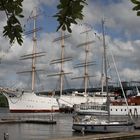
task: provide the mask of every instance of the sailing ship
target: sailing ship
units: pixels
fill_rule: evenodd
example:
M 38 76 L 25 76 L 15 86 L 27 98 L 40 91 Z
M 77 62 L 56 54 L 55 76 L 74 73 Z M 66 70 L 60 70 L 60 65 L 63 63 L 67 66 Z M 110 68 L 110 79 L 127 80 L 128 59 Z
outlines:
M 124 121 L 111 121 L 110 118 L 110 102 L 108 93 L 108 82 L 107 71 L 106 54 L 106 48 L 105 39 L 104 24 L 104 20 L 102 20 L 103 37 L 104 56 L 104 60 L 105 76 L 105 80 L 107 97 L 107 101 L 106 106 L 107 106 L 107 110 L 108 116 L 107 114 L 107 119 L 102 119 L 105 118 L 106 117 L 101 116 L 99 117 L 104 117 L 102 118 L 96 117 L 92 115 L 84 116 L 84 118 L 80 118 L 77 114 L 73 117 L 73 124 L 72 129 L 76 130 L 74 131 L 89 132 L 97 132 L 101 133 L 116 132 L 133 131 L 134 129 L 134 124 L 132 116 L 130 114 L 130 120 Z
M 35 72 L 39 71 L 43 71 L 41 69 L 39 70 L 36 69 L 36 59 L 37 57 L 41 57 L 45 55 L 45 52 L 38 52 L 36 51 L 37 43 L 37 39 L 36 32 L 40 29 L 36 27 L 36 20 L 37 18 L 36 9 L 32 12 L 33 14 L 33 16 L 29 18 L 33 19 L 33 30 L 29 32 L 32 33 L 33 33 L 33 49 L 31 54 L 29 54 L 21 56 L 21 60 L 31 59 L 32 61 L 32 70 L 21 72 L 18 73 L 22 73 L 31 72 L 32 76 L 32 86 L 30 91 L 22 90 L 16 90 L 8 88 L 4 88 L 2 87 L 1 86 L 0 91 L 7 99 L 9 104 L 9 108 L 10 112 L 26 112 L 30 113 L 35 112 L 58 112 L 59 110 L 58 104 L 56 100 L 53 95 L 44 96 L 42 95 L 37 95 L 35 91 Z
M 86 29 L 85 31 L 81 32 L 81 34 L 85 34 L 86 38 L 86 41 L 85 42 L 78 45 L 77 47 L 84 47 L 84 52 L 85 56 L 84 57 L 84 62 L 82 62 L 76 65 L 74 68 L 85 68 L 83 69 L 84 71 L 82 76 L 71 78 L 75 80 L 76 79 L 84 79 L 84 94 L 86 98 L 87 101 L 86 102 L 82 102 L 82 104 L 84 103 L 86 104 L 87 102 L 87 104 L 91 102 L 95 103 L 96 104 L 102 104 L 106 102 L 106 97 L 102 96 L 103 95 L 99 96 L 95 96 L 97 95 L 93 93 L 91 93 L 95 95 L 91 97 L 89 92 L 88 91 L 88 87 L 90 83 L 90 79 L 91 77 L 95 77 L 95 75 L 90 75 L 89 72 L 89 67 L 95 65 L 95 61 L 90 61 L 89 57 L 90 49 L 90 45 L 94 43 L 96 41 L 92 40 L 89 40 L 89 32 L 92 30 L 90 29 Z
M 64 85 L 64 81 L 65 75 L 70 74 L 72 74 L 72 72 L 65 72 L 64 67 L 64 62 L 71 61 L 72 59 L 72 57 L 66 57 L 65 54 L 65 47 L 64 39 L 65 39 L 71 36 L 70 35 L 66 35 L 65 36 L 64 31 L 61 32 L 61 37 L 56 38 L 53 42 L 60 41 L 61 41 L 61 54 L 60 58 L 52 60 L 51 63 L 52 64 L 59 64 L 60 62 L 60 69 L 59 73 L 51 74 L 47 76 L 59 76 L 60 79 L 59 82 L 60 85 L 59 86 L 60 95 L 57 97 L 56 97 L 60 108 L 64 108 L 68 107 L 72 108 L 74 105 L 87 102 L 94 102 L 98 103 L 99 102 L 101 103 L 106 102 L 106 98 L 94 97 L 88 96 L 87 91 L 87 80 L 89 77 L 89 75 L 87 73 L 87 66 L 89 65 L 93 65 L 93 63 L 91 62 L 87 62 L 87 55 L 88 51 L 86 47 L 85 51 L 86 55 L 85 62 L 78 65 L 77 67 L 81 67 L 83 65 L 85 68 L 85 75 L 82 77 L 80 78 L 84 78 L 85 82 L 85 91 L 84 93 L 80 93 L 74 90 L 72 94 L 63 94 Z M 91 42 L 87 42 L 83 44 L 82 45 L 82 46 L 91 44 L 94 41 L 89 41 Z M 74 77 L 73 79 L 75 79 Z

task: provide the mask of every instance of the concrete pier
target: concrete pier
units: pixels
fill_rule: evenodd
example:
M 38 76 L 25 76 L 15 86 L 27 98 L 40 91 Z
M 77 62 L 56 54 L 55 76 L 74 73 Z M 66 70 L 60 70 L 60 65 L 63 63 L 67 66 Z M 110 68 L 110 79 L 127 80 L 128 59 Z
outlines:
M 3 123 L 27 123 L 42 124 L 56 124 L 56 120 L 54 118 L 53 114 L 46 115 L 38 114 L 13 114 L 9 113 L 9 114 L 4 115 L 6 116 L 1 116 L 0 119 L 0 124 Z
M 0 124 L 9 123 L 28 123 L 41 124 L 56 124 L 56 121 L 52 120 L 49 120 L 37 119 L 24 120 L 10 119 L 3 119 L 5 120 L 0 120 Z
M 132 132 L 126 132 L 122 133 L 124 132 L 118 133 L 114 133 L 100 134 L 96 134 L 96 133 L 91 135 L 85 136 L 79 136 L 71 137 L 56 139 L 52 139 L 55 140 L 122 140 L 132 138 L 140 138 L 140 131 L 136 131 Z

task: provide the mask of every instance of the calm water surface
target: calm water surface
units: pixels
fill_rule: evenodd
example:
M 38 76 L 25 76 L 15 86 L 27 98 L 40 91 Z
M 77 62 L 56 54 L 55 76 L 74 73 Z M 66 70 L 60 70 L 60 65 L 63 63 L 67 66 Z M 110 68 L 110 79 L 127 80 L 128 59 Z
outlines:
M 0 124 L 0 140 L 3 140 L 4 134 L 4 133 L 8 133 L 9 135 L 9 140 L 47 140 L 59 138 L 66 137 L 71 137 L 77 135 L 82 135 L 73 133 L 72 126 L 72 114 L 62 114 L 58 113 L 53 115 L 55 120 L 57 121 L 57 124 L 51 125 L 45 124 L 41 124 L 23 123 L 18 123 L 12 124 L 14 123 L 8 124 Z M 23 113 L 18 114 L 5 112 L 4 109 L 2 112 L 0 109 L 0 118 L 14 118 L 18 116 L 19 117 L 36 118 L 47 119 L 53 114 L 47 114 L 36 113 L 32 114 L 28 113 Z
M 4 124 L 0 124 L 0 140 L 4 140 L 4 133 L 8 133 L 9 135 L 9 140 L 52 140 L 58 138 L 69 137 L 80 136 L 83 134 L 73 132 L 72 127 L 72 114 L 64 114 L 56 113 L 58 114 L 54 114 L 54 120 L 58 121 L 56 122 L 58 123 L 54 125 L 42 124 L 36 124 L 26 123 Z M 8 112 L 4 110 L 0 110 L 0 117 L 3 118 L 10 117 L 8 118 L 21 117 L 38 118 L 47 119 L 52 115 L 50 114 L 26 114 L 28 113 L 18 114 L 8 113 Z M 140 138 L 134 138 L 131 140 L 140 140 Z

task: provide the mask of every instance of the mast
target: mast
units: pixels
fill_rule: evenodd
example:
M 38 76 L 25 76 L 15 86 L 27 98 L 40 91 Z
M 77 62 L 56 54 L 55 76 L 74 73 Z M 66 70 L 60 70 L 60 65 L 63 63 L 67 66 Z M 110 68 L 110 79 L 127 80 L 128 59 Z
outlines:
M 55 74 L 51 74 L 47 76 L 60 76 L 60 85 L 59 83 L 60 91 L 60 97 L 63 93 L 64 85 L 64 78 L 65 74 L 71 74 L 71 72 L 64 72 L 64 62 L 69 61 L 73 60 L 72 59 L 71 57 L 65 57 L 64 52 L 65 54 L 65 50 L 64 39 L 71 37 L 69 36 L 71 35 L 65 35 L 63 30 L 61 30 L 61 37 L 59 37 L 53 40 L 53 42 L 55 42 L 60 41 L 61 45 L 61 52 L 60 57 L 61 58 L 52 60 L 50 64 L 55 64 L 60 63 L 60 72 Z
M 102 29 L 103 43 L 103 50 L 104 56 L 103 54 L 104 60 L 104 65 L 105 79 L 105 84 L 107 96 L 107 105 L 108 117 L 108 121 L 110 121 L 110 102 L 108 88 L 108 81 L 107 68 L 107 58 L 106 60 L 107 54 L 107 50 L 106 52 L 107 48 L 105 42 L 105 30 L 104 26 L 105 22 L 103 18 L 102 20 Z
M 40 27 L 38 28 L 36 27 L 37 17 L 40 15 L 37 15 L 37 8 L 35 7 L 33 11 L 31 12 L 31 16 L 33 17 L 29 17 L 29 20 L 33 19 L 33 30 L 32 30 L 25 32 L 25 35 L 33 34 L 32 40 L 33 42 L 33 46 L 32 53 L 30 54 L 25 55 L 21 56 L 21 59 L 20 60 L 32 59 L 32 63 L 31 70 L 24 71 L 20 72 L 18 72 L 18 74 L 23 73 L 27 73 L 31 72 L 31 91 L 34 92 L 35 90 L 35 72 L 38 71 L 45 71 L 41 69 L 36 69 L 36 58 L 39 57 L 45 56 L 45 53 L 47 52 L 36 52 L 37 44 L 37 36 L 36 32 L 37 32 L 42 29 Z
M 88 33 L 92 30 L 87 30 L 81 33 L 82 34 L 86 33 L 86 41 L 83 43 L 77 46 L 78 47 L 84 46 L 85 48 L 85 58 L 84 63 L 77 64 L 77 66 L 75 66 L 75 68 L 84 67 L 84 75 L 80 77 L 71 78 L 74 79 L 78 79 L 83 78 L 84 80 L 84 90 L 86 97 L 88 96 L 87 92 L 88 84 L 89 77 L 93 77 L 95 76 L 90 76 L 88 73 L 88 67 L 94 65 L 95 65 L 94 61 L 90 61 L 90 63 L 88 59 L 89 53 L 89 45 L 93 43 L 95 41 L 91 40 L 93 41 L 88 41 Z
M 88 33 L 87 31 L 86 34 L 86 41 L 85 54 L 85 68 L 84 72 L 85 70 L 84 75 L 85 75 L 84 80 L 85 94 L 87 95 L 88 79 L 88 65 L 87 67 L 88 59 L 89 47 L 87 43 Z
M 104 90 L 104 82 L 105 78 L 104 73 L 104 56 L 102 56 L 102 64 L 101 71 L 102 69 L 101 78 L 101 94 L 103 94 Z
M 37 43 L 36 34 L 36 32 L 33 32 L 33 40 L 32 38 L 33 42 L 33 49 L 32 54 L 33 52 L 32 63 L 32 87 L 31 85 L 32 93 L 34 91 L 35 83 L 35 68 L 36 70 L 35 63 L 35 56 Z M 36 13 L 36 9 L 35 8 L 33 18 L 33 22 L 34 26 L 33 24 L 33 30 L 37 29 L 36 28 L 36 17 L 37 17 Z
M 62 95 L 63 89 L 64 76 L 63 71 L 64 73 L 63 68 L 63 61 L 62 61 L 61 65 L 60 74 L 60 97 Z M 64 32 L 62 29 L 61 34 L 62 38 L 61 43 L 61 60 L 65 60 L 64 59 Z

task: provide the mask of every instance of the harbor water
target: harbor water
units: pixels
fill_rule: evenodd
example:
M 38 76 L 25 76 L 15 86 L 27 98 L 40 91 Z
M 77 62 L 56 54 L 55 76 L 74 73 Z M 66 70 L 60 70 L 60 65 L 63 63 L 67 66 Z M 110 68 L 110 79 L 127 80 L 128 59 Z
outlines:
M 0 118 L 6 118 L 10 119 L 17 117 L 22 117 L 27 118 L 27 119 L 32 117 L 32 119 L 40 118 L 43 119 L 48 119 L 49 117 L 53 117 L 54 121 L 55 119 L 57 123 L 55 124 L 47 124 L 23 123 L 8 123 L 0 124 L 0 140 L 4 140 L 4 134 L 8 134 L 9 139 L 7 140 L 51 140 L 59 138 L 65 138 L 70 137 L 81 136 L 82 138 L 82 134 L 80 133 L 74 132 L 72 129 L 72 114 L 57 113 L 53 114 L 43 113 L 32 113 L 34 114 L 26 113 L 19 113 L 21 114 L 15 113 L 10 113 L 4 109 L 1 109 L 0 112 Z M 140 140 L 140 138 L 133 138 L 133 140 Z M 85 134 L 88 135 L 92 135 L 90 134 Z M 96 135 L 95 133 L 94 135 Z M 130 140 L 132 140 L 131 138 Z
M 32 117 L 32 119 L 40 118 L 43 119 L 47 119 L 53 116 L 53 119 L 58 123 L 54 124 L 46 124 L 24 123 L 8 123 L 0 124 L 0 140 L 3 140 L 4 138 L 4 133 L 9 135 L 9 140 L 47 140 L 54 139 L 58 138 L 71 137 L 75 135 L 82 135 L 73 133 L 72 126 L 72 114 L 65 114 L 57 113 L 53 114 L 45 113 L 31 113 L 33 114 L 27 113 L 19 113 L 21 114 L 15 113 L 9 113 L 3 109 L 0 112 L 0 116 L 3 120 L 5 118 L 12 119 L 16 117 L 26 117 L 27 119 Z

